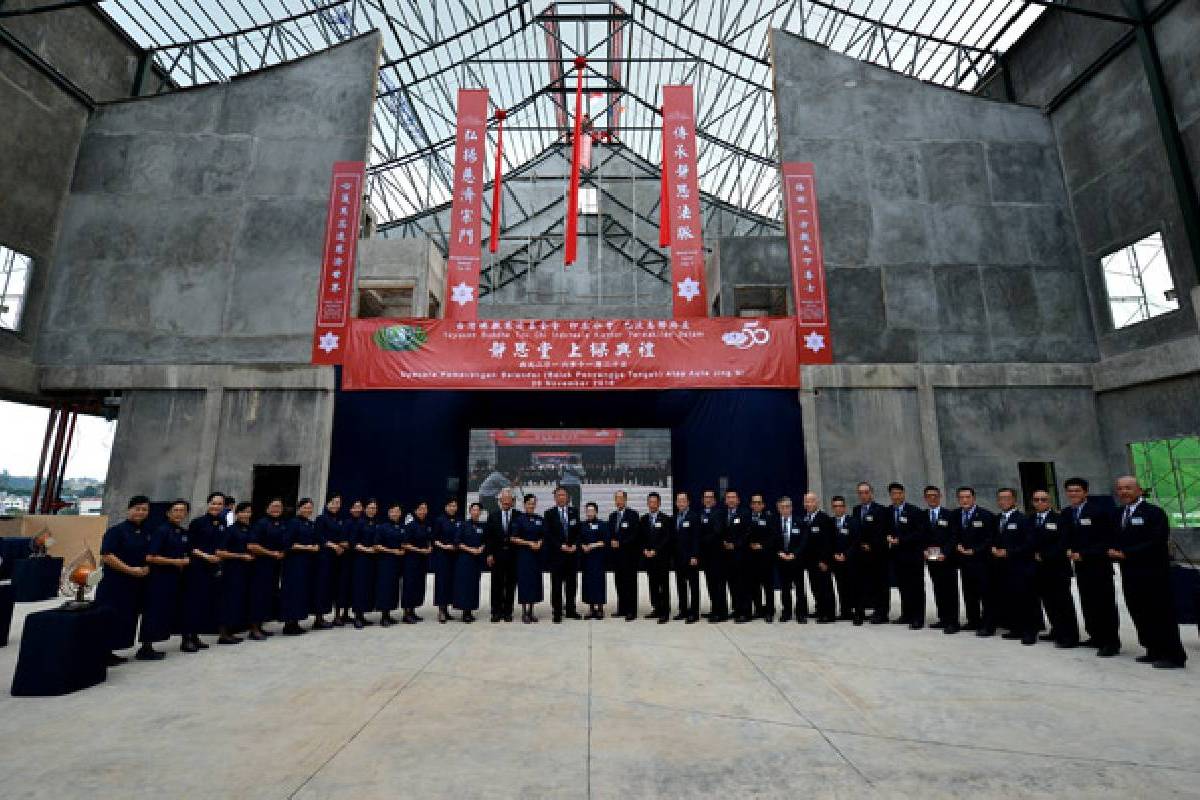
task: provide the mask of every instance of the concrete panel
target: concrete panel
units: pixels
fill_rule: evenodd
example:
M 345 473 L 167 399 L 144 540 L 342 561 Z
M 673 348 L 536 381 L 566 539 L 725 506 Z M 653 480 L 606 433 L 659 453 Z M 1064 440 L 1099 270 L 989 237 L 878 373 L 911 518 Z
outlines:
M 878 497 L 886 496 L 885 485 L 893 479 L 916 487 L 925 481 L 925 458 L 920 432 L 920 420 L 916 389 L 822 389 L 817 393 L 816 400 L 823 491 L 827 496 L 840 493 L 852 498 L 856 482 L 866 480 L 874 484 Z

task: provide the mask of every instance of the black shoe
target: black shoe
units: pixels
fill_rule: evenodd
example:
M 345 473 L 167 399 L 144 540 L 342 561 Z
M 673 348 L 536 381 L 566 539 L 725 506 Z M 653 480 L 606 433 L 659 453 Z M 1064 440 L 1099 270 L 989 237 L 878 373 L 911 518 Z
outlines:
M 262 633 L 253 632 L 249 634 L 248 638 L 253 641 L 265 641 L 268 637 Z
M 685 624 L 696 624 L 699 620 L 699 616 L 690 616 L 685 619 Z
M 1027 646 L 1031 646 L 1037 643 L 1037 635 L 1028 635 L 1021 638 L 1022 645 Z
M 676 621 L 683 621 L 687 619 L 687 615 L 683 612 L 679 612 L 671 618 Z
M 565 613 L 564 616 L 569 619 L 580 620 L 584 618 L 575 610 L 572 610 Z
M 1166 659 L 1163 659 L 1153 662 L 1152 667 L 1159 669 L 1181 669 L 1185 668 L 1185 662 L 1181 661 Z
M 477 620 L 474 615 L 470 611 L 465 611 L 462 617 L 462 621 L 466 624 L 470 624 Z
M 293 636 L 305 634 L 307 632 L 300 627 L 295 621 L 291 622 L 287 622 L 281 632 L 284 636 Z
M 135 653 L 135 659 L 141 661 L 155 661 L 164 659 L 167 656 L 165 652 L 155 650 L 149 643 L 146 643 Z
M 1148 654 L 1144 654 L 1135 658 L 1135 662 L 1140 663 L 1148 663 L 1152 664 L 1159 659 L 1157 659 L 1154 657 Z
M 872 615 L 869 619 L 871 624 L 887 624 L 889 621 L 887 617 L 883 616 L 876 615 Z
M 842 612 L 837 618 L 840 620 L 852 621 L 854 618 L 854 614 L 851 612 Z
M 118 666 L 127 662 L 128 658 L 110 652 L 106 658 L 106 666 L 111 667 Z
M 504 621 L 508 623 L 512 623 L 513 622 L 513 618 L 512 614 L 506 614 L 504 617 Z
M 920 622 L 913 622 L 908 625 L 911 630 L 919 630 L 924 628 L 924 623 Z
M 354 618 L 353 623 L 352 623 L 355 629 L 360 630 L 365 627 L 365 622 L 364 618 L 360 614 Z
M 1043 633 L 1038 636 L 1039 640 L 1044 641 L 1056 641 L 1056 636 L 1052 633 Z
M 772 624 L 774 620 L 774 614 L 769 612 L 764 616 L 764 621 L 768 624 Z
M 262 635 L 269 638 L 277 634 L 264 628 L 260 628 Z
M 785 623 L 791 621 L 792 617 L 791 612 L 786 612 L 786 611 L 781 614 L 780 618 L 780 622 Z
M 959 625 L 949 624 L 944 627 L 942 633 L 949 635 L 956 634 L 961 631 Z
M 1001 638 L 1005 640 L 1017 640 L 1023 638 L 1022 634 L 1010 631 L 1001 635 L 1000 639 Z
M 1119 648 L 1111 645 L 1109 646 L 1100 647 L 1097 651 L 1097 657 L 1112 657 L 1119 654 Z
M 831 624 L 836 622 L 836 618 L 832 616 L 827 616 L 825 617 L 818 617 L 816 621 L 818 625 L 819 624 Z
M 561 624 L 563 618 L 559 615 L 553 615 L 552 620 L 553 624 Z
M 381 618 L 380 623 L 379 622 L 381 628 L 387 628 L 397 624 L 395 619 L 390 617 Z
M 800 615 L 796 617 L 796 622 L 799 624 L 807 624 L 808 620 L 807 615 Z
M 524 624 L 532 624 L 532 619 L 530 615 L 524 612 L 521 616 L 521 622 Z
M 1102 644 L 1093 638 L 1089 638 L 1081 642 L 1079 642 L 1079 646 L 1083 647 L 1094 648 L 1101 648 Z
M 198 636 L 193 637 L 193 642 L 196 646 L 198 648 L 202 650 L 210 647 L 209 645 L 200 640 Z
M 218 638 L 217 643 L 221 645 L 231 645 L 240 643 L 243 641 L 240 637 L 232 636 L 224 636 Z
M 501 622 L 502 618 L 502 617 L 494 615 L 490 617 L 490 622 L 494 624 Z
M 733 620 L 735 624 L 743 624 L 751 622 L 751 618 L 747 616 L 736 616 Z
M 1078 642 L 1065 641 L 1056 642 L 1056 648 L 1063 649 L 1072 649 L 1078 646 Z
M 659 616 L 657 612 L 653 611 L 643 616 L 644 619 L 655 619 Z
M 347 620 L 346 620 L 341 617 L 335 617 L 330 624 L 334 627 L 342 627 L 347 624 Z
M 994 630 L 987 628 L 983 628 L 981 627 L 974 632 L 977 637 L 985 638 L 994 636 L 995 634 Z
M 974 622 L 968 621 L 967 623 L 961 626 L 961 629 L 965 631 L 973 631 L 978 630 L 980 626 L 978 622 Z
M 625 616 L 625 620 L 628 621 L 636 621 L 637 618 L 635 614 L 629 614 Z
M 199 649 L 193 641 L 189 639 L 182 643 L 180 648 L 181 652 L 190 653 L 195 653 L 199 651 Z
M 667 624 L 669 621 L 669 617 L 663 616 L 658 618 L 658 624 Z
M 939 620 L 932 623 L 928 626 L 932 629 L 943 629 L 945 626 L 945 624 Z
M 901 616 L 896 619 L 891 621 L 891 624 L 900 625 L 906 625 L 910 624 L 908 618 Z
M 852 617 L 853 625 L 856 626 L 862 626 L 866 620 L 861 615 Z

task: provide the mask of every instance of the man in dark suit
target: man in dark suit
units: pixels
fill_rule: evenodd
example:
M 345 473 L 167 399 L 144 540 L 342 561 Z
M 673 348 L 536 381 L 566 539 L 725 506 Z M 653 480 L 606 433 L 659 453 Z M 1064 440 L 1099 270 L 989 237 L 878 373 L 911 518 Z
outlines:
M 994 636 L 994 630 L 988 630 L 983 619 L 983 606 L 987 588 L 988 566 L 992 533 L 995 528 L 995 517 L 990 511 L 977 505 L 976 493 L 973 487 L 961 486 L 955 491 L 959 508 L 952 517 L 953 529 L 952 534 L 955 545 L 955 557 L 959 568 L 966 616 L 965 630 L 975 630 L 977 636 Z
M 805 516 L 802 524 L 808 530 L 799 559 L 807 573 L 813 591 L 818 624 L 826 624 L 835 622 L 835 608 L 831 569 L 836 528 L 833 518 L 820 509 L 817 494 L 809 492 L 804 495 Z
M 890 585 L 888 573 L 888 546 L 887 537 L 889 512 L 884 506 L 875 501 L 872 486 L 866 482 L 860 482 L 855 489 L 860 502 L 855 506 L 853 514 L 857 521 L 859 530 L 859 556 L 860 560 L 859 581 L 863 607 L 874 609 L 870 621 L 874 624 L 888 623 L 890 606 Z
M 990 551 L 989 599 L 985 604 L 985 620 L 990 616 L 989 627 L 1003 626 L 1010 631 L 1001 638 L 1021 640 L 1023 645 L 1034 645 L 1037 640 L 1037 632 L 1041 624 L 1041 614 L 1033 584 L 1035 567 L 1033 530 L 1031 522 L 1016 507 L 1016 491 L 1005 486 L 997 492 L 998 515 Z
M 711 489 L 705 489 L 702 496 L 702 506 L 699 512 L 700 532 L 700 561 L 703 567 L 710 600 L 710 610 L 707 616 L 709 622 L 718 623 L 729 619 L 730 605 L 728 601 L 728 577 L 724 544 L 725 516 L 717 505 L 716 492 Z
M 891 503 L 888 516 L 889 530 L 887 537 L 890 561 L 896 578 L 901 600 L 901 614 L 894 622 L 898 624 L 908 624 L 912 630 L 924 628 L 926 613 L 926 599 L 924 575 L 924 552 L 928 537 L 927 518 L 921 510 L 907 501 L 905 487 L 896 481 L 888 486 Z
M 1114 542 L 1107 554 L 1120 566 L 1126 605 L 1146 653 L 1136 659 L 1160 669 L 1184 668 L 1187 656 L 1182 646 L 1175 614 L 1170 575 L 1169 538 L 1169 522 L 1163 509 L 1143 499 L 1141 487 L 1133 476 L 1121 476 L 1116 483 L 1116 495 L 1122 506 L 1117 512 L 1117 521 Z
M 544 512 L 545 538 L 543 548 L 546 554 L 546 562 L 551 572 L 551 602 L 554 623 L 561 623 L 563 616 L 574 619 L 581 618 L 576 608 L 577 578 L 579 561 L 577 556 L 580 530 L 580 521 L 577 509 L 568 505 L 569 497 L 565 488 L 558 486 L 554 492 L 555 505 Z
M 791 498 L 783 495 L 777 501 L 777 514 L 775 520 L 775 557 L 781 595 L 781 622 L 789 622 L 792 618 L 794 604 L 796 621 L 802 624 L 807 623 L 808 609 L 802 557 L 808 531 L 802 523 L 802 516 L 794 516 Z
M 726 554 L 733 604 L 734 623 L 741 624 L 751 621 L 752 599 L 751 583 L 753 578 L 751 570 L 749 550 L 749 511 L 741 506 L 739 493 L 732 489 L 725 492 L 724 524 L 723 529 L 724 536 L 722 545 Z
M 609 515 L 610 545 L 615 555 L 615 581 L 618 600 L 618 616 L 624 616 L 629 621 L 635 620 L 637 616 L 638 571 L 641 558 L 640 523 L 637 512 L 627 506 L 627 492 L 619 489 L 614 496 L 615 510 Z
M 840 608 L 840 618 L 853 620 L 856 626 L 864 624 L 865 614 L 862 605 L 862 594 L 859 584 L 860 554 L 858 524 L 857 519 L 848 512 L 846 500 L 842 495 L 834 495 L 831 499 L 831 509 L 836 531 L 833 554 L 833 571 L 837 586 L 838 601 Z
M 491 571 L 490 597 L 491 601 L 491 622 L 496 623 L 503 620 L 511 623 L 513 610 L 516 581 L 516 558 L 509 541 L 510 534 L 514 529 L 514 523 L 522 514 L 513 508 L 515 500 L 513 490 L 507 487 L 500 491 L 498 498 L 499 509 L 488 517 L 485 523 L 483 540 L 487 566 Z
M 672 547 L 673 523 L 670 516 L 661 511 L 661 495 L 652 491 L 647 496 L 647 513 L 640 518 L 641 532 L 640 537 L 649 585 L 649 595 L 652 609 L 647 618 L 657 618 L 659 624 L 668 623 L 670 615 L 669 576 Z
M 1038 489 L 1030 496 L 1034 512 L 1031 519 L 1034 540 L 1035 588 L 1049 622 L 1050 631 L 1042 636 L 1043 640 L 1056 642 L 1058 648 L 1073 648 L 1079 643 L 1079 632 L 1074 599 L 1071 591 L 1072 575 L 1071 563 L 1066 553 L 1063 525 L 1059 513 L 1052 509 L 1048 489 Z
M 932 485 L 925 487 L 923 494 L 927 505 L 928 529 L 928 539 L 924 554 L 933 588 L 938 620 L 930 626 L 942 629 L 944 634 L 957 634 L 960 629 L 959 583 L 953 527 L 951 520 L 952 513 L 941 505 L 942 495 L 940 488 Z
M 748 537 L 751 599 L 753 616 L 763 618 L 768 624 L 773 623 L 775 611 L 774 597 L 775 589 L 774 522 L 772 515 L 766 508 L 765 499 L 761 493 L 752 493 L 750 500 L 750 515 Z
M 686 492 L 678 492 L 675 501 L 673 559 L 674 563 L 679 610 L 675 620 L 685 620 L 688 625 L 699 621 L 699 578 L 701 526 L 700 515 L 690 507 L 690 499 Z
M 1071 478 L 1063 483 L 1070 505 L 1062 514 L 1065 526 L 1068 555 L 1074 565 L 1085 627 L 1089 636 L 1081 645 L 1096 648 L 1099 657 L 1112 657 L 1120 652 L 1119 617 L 1116 602 L 1112 559 L 1108 552 L 1114 540 L 1113 520 L 1110 511 L 1088 497 L 1088 482 L 1081 478 Z

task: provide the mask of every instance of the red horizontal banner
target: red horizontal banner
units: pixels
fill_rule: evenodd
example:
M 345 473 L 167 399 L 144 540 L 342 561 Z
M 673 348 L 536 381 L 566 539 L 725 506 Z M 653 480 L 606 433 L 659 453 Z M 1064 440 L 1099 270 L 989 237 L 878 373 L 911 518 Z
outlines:
M 353 319 L 342 381 L 345 390 L 394 389 L 579 390 L 772 387 L 799 387 L 799 370 L 794 318 L 702 318 L 683 320 L 535 320 Z
M 496 445 L 504 446 L 573 445 L 598 446 L 614 446 L 623 436 L 623 431 L 619 429 L 502 429 L 491 431 L 491 437 Z

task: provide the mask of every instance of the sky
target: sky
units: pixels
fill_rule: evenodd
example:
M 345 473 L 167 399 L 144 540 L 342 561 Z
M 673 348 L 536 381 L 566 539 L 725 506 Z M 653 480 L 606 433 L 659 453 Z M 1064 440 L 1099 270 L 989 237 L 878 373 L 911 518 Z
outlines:
M 36 406 L 0 401 L 0 471 L 6 470 L 13 476 L 32 476 L 36 473 L 49 413 L 48 409 Z M 109 422 L 100 417 L 81 415 L 78 418 L 65 474 L 67 478 L 105 478 L 117 422 Z

